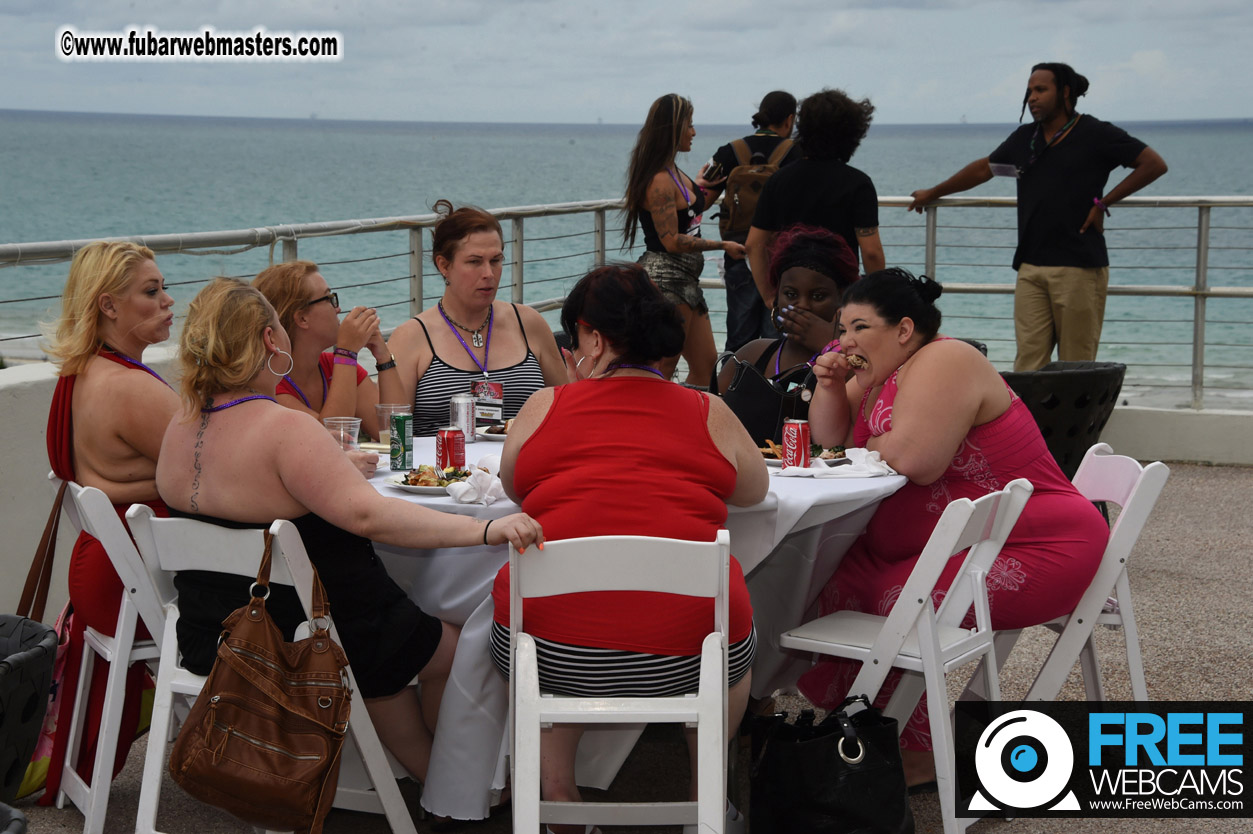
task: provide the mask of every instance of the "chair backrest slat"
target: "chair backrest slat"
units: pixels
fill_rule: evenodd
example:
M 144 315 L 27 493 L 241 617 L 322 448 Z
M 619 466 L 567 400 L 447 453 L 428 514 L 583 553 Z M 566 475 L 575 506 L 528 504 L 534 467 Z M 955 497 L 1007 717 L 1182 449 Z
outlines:
M 947 506 L 887 617 L 877 639 L 850 690 L 850 694 L 866 694 L 872 698 L 878 692 L 905 640 L 915 628 L 920 617 L 928 615 L 936 585 L 950 558 L 967 547 L 971 550 L 949 588 L 937 617 L 949 608 L 964 616 L 974 598 L 968 579 L 971 570 L 986 570 L 1002 547 L 1032 492 L 1032 485 L 1024 479 L 1017 479 L 1006 486 L 1004 490 L 986 495 L 972 502 L 968 499 L 957 499 Z
M 164 613 L 163 606 L 167 599 L 163 599 L 145 563 L 108 497 L 99 489 L 70 482 L 67 491 L 68 500 L 63 505 L 73 524 L 78 528 L 99 540 L 106 553 L 141 621 L 158 644 L 163 640 Z
M 715 599 L 715 626 L 726 632 L 726 595 L 729 553 L 729 532 L 721 529 L 715 542 L 703 542 L 635 536 L 589 537 L 545 542 L 545 549 L 531 548 L 523 555 L 510 548 L 511 580 L 511 617 L 515 632 L 522 629 L 520 600 L 524 599 L 610 589 L 628 591 L 658 592 Z

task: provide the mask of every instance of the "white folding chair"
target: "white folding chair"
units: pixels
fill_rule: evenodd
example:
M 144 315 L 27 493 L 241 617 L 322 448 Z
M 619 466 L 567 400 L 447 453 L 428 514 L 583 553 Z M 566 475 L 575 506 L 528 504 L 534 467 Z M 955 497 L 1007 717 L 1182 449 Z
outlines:
M 1071 613 L 1043 625 L 1060 633 L 1025 699 L 1039 701 L 1056 699 L 1076 662 L 1080 663 L 1088 701 L 1106 700 L 1095 644 L 1094 629 L 1097 624 L 1123 628 L 1132 693 L 1135 701 L 1149 700 L 1127 570 L 1130 555 L 1169 477 L 1169 467 L 1158 461 L 1143 467 L 1130 457 L 1114 454 L 1109 444 L 1098 443 L 1089 449 L 1074 477 L 1074 485 L 1088 500 L 1115 503 L 1121 508 L 1099 566 L 1084 595 Z M 1003 664 L 1021 631 L 1009 631 L 996 634 L 996 655 Z
M 84 814 L 84 834 L 100 834 L 104 829 L 129 668 L 135 662 L 155 663 L 159 656 L 164 614 L 157 592 L 141 558 L 111 502 L 101 490 L 70 482 L 66 493 L 70 500 L 63 505 L 74 526 L 99 539 L 124 587 L 113 637 L 87 627 L 84 636 L 84 648 L 66 755 L 55 805 L 62 809 L 67 799 Z M 88 695 L 96 656 L 110 663 L 90 784 L 79 775 L 74 765 L 78 758 L 87 720 Z M 136 640 L 137 624 L 142 621 L 154 639 Z M 50 473 L 49 477 L 59 488 L 60 480 Z
M 231 529 L 191 519 L 157 519 L 149 506 L 133 505 L 126 516 L 142 558 L 170 577 L 178 571 L 201 570 L 255 577 L 262 552 L 265 531 L 258 529 Z M 206 679 L 179 666 L 176 630 L 179 613 L 176 599 L 167 603 L 156 692 L 142 778 L 136 829 L 137 834 L 155 834 L 162 776 L 166 766 L 168 744 L 176 699 L 195 700 Z M 348 737 L 364 762 L 373 790 L 338 789 L 334 806 L 385 814 L 392 832 L 416 834 L 416 830 L 356 684 L 350 664 L 348 674 L 353 693 Z M 282 558 L 272 559 L 271 583 L 295 586 L 307 616 L 312 604 L 312 569 L 297 529 L 288 521 L 278 520 L 269 527 Z M 331 636 L 338 641 L 338 635 L 332 621 Z
M 722 529 L 711 543 L 633 536 L 595 537 L 546 542 L 544 550 L 534 548 L 521 558 L 511 545 L 510 685 L 514 727 L 512 765 L 514 831 L 537 832 L 540 822 L 627 825 L 698 824 L 702 834 L 720 834 L 724 829 L 726 811 L 727 613 L 730 535 Z M 714 599 L 712 630 L 703 640 L 698 693 L 674 697 L 577 697 L 540 693 L 536 646 L 522 618 L 523 599 L 602 590 L 651 591 Z M 698 738 L 698 802 L 647 803 L 575 803 L 540 801 L 540 728 L 557 723 L 635 723 L 666 722 L 696 725 Z
M 904 725 L 922 692 L 926 692 L 944 830 L 948 834 L 964 830 L 973 820 L 957 820 L 955 813 L 955 773 L 953 732 L 949 717 L 946 675 L 950 671 L 981 656 L 985 684 L 994 699 L 1000 698 L 985 577 L 1031 495 L 1032 485 L 1024 479 L 1014 480 L 1003 489 L 974 500 L 958 499 L 947 506 L 888 616 L 841 610 L 786 632 L 778 640 L 782 647 L 862 661 L 862 667 L 848 694 L 863 694 L 873 702 L 892 666 L 906 670 L 885 711 Z M 968 547 L 969 551 L 937 611 L 933 606 L 933 590 L 950 558 Z M 973 602 L 976 624 L 972 630 L 960 627 Z

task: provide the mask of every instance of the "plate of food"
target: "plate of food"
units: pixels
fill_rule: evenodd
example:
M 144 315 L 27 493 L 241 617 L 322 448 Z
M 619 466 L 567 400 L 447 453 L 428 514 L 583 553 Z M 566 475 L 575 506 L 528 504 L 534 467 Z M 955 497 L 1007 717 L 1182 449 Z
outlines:
M 445 486 L 433 485 L 417 485 L 406 483 L 403 475 L 395 475 L 384 480 L 388 485 L 413 494 L 436 495 L 446 495 L 447 493 Z
M 439 495 L 446 494 L 446 488 L 449 484 L 464 480 L 470 476 L 470 470 L 453 467 L 448 467 L 442 470 L 430 465 L 421 465 L 403 475 L 395 475 L 387 479 L 386 483 L 399 489 L 416 494 Z
M 508 432 L 514 421 L 512 418 L 501 423 L 476 429 L 476 437 L 481 440 L 497 442 L 505 442 Z

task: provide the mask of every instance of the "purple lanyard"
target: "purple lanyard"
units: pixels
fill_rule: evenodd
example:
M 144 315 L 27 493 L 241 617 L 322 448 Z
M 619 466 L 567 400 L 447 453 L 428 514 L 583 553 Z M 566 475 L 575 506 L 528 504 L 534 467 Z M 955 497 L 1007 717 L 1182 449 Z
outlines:
M 494 306 L 489 309 L 489 315 L 484 350 L 484 357 L 481 363 L 472 351 L 470 347 L 462 337 L 453 323 L 444 312 L 442 306 L 438 308 L 441 316 L 469 356 L 484 375 L 485 379 L 490 377 L 487 366 L 494 315 Z
M 265 399 L 273 402 L 277 402 L 274 398 L 261 394 L 257 394 L 239 398 L 224 404 L 217 406 L 207 406 L 200 409 L 201 413 L 213 413 L 221 411 L 251 400 Z
M 667 171 L 676 185 L 680 188 L 685 200 L 689 205 L 684 208 L 689 207 L 692 201 L 690 193 L 683 184 L 677 177 L 673 169 L 667 169 Z
M 778 377 L 781 373 L 780 362 L 781 354 L 786 344 L 780 344 L 775 357 L 774 377 Z M 821 353 L 826 352 L 825 349 L 814 354 L 805 364 L 812 368 L 815 360 Z
M 299 387 L 289 375 L 284 375 L 283 379 L 295 390 L 307 408 L 312 409 L 310 402 Z M 323 396 L 322 400 L 324 405 L 328 391 L 328 382 L 324 372 L 319 362 L 318 369 L 321 378 L 323 391 Z
M 625 363 L 612 363 L 606 367 L 606 372 L 613 370 L 624 368 L 646 371 L 655 375 L 664 380 L 665 378 L 664 374 L 656 368 L 645 365 Z

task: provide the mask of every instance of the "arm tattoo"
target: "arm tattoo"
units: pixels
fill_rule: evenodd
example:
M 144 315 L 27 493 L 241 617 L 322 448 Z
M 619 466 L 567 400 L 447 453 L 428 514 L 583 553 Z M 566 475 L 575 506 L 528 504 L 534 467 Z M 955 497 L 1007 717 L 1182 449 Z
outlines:
M 203 413 L 197 433 L 194 448 L 192 491 L 189 502 L 192 511 L 198 513 L 200 509 L 197 500 L 199 489 L 200 476 L 202 472 L 201 452 L 203 447 L 204 435 L 210 415 L 209 413 Z M 206 401 L 206 407 L 212 407 L 212 397 Z
M 877 227 L 859 227 L 854 230 L 858 237 L 867 237 L 875 235 L 877 232 Z

